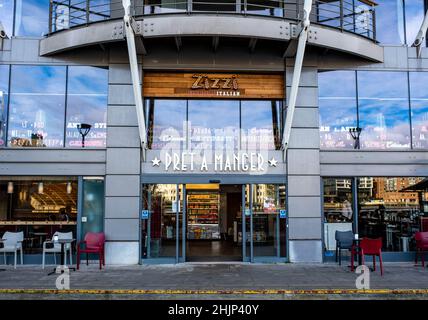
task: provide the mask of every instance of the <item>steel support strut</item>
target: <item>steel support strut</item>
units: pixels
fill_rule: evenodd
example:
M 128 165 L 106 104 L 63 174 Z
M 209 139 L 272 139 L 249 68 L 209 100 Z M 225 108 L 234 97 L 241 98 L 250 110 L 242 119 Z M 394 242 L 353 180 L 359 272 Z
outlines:
M 426 38 L 426 35 L 428 27 L 428 10 L 426 13 L 422 24 L 415 40 L 412 46 L 417 48 L 417 57 L 420 58 L 421 54 L 421 47 Z
M 309 19 L 312 8 L 312 0 L 304 0 L 304 16 L 302 21 L 300 24 L 300 33 L 298 37 L 298 43 L 296 55 L 295 59 L 295 63 L 291 87 L 290 95 L 288 100 L 288 104 L 285 125 L 282 143 L 282 147 L 284 151 L 284 156 L 288 146 L 292 127 L 295 108 L 300 80 L 303 62 L 306 46 L 308 35 L 308 30 L 310 25 L 310 21 Z
M 147 148 L 147 141 L 145 119 L 143 105 L 142 91 L 140 81 L 140 76 L 137 55 L 135 33 L 133 27 L 133 19 L 131 15 L 131 0 L 121 0 L 124 8 L 124 26 L 128 50 L 129 59 L 132 81 L 135 104 L 138 123 L 139 131 L 140 142 L 143 149 Z

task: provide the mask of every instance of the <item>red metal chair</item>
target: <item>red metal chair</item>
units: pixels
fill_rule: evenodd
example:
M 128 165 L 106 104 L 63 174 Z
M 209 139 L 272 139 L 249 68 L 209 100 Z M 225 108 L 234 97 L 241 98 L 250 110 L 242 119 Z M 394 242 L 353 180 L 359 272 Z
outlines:
M 428 232 L 416 232 L 415 235 L 416 244 L 416 248 L 415 265 L 417 265 L 418 259 L 418 255 L 421 255 L 422 259 L 422 265 L 424 268 L 425 264 L 425 257 L 424 259 L 425 252 L 428 252 Z
M 77 270 L 79 270 L 80 260 L 80 256 L 82 253 L 86 253 L 87 266 L 89 263 L 89 255 L 90 253 L 99 255 L 99 266 L 101 270 L 103 265 L 105 267 L 104 247 L 105 241 L 105 234 L 102 232 L 98 233 L 88 232 L 85 236 L 84 241 L 78 243 L 77 248 Z
M 362 264 L 365 265 L 365 260 L 364 256 L 369 255 L 373 256 L 373 268 L 376 272 L 376 256 L 378 256 L 380 265 L 381 275 L 383 275 L 383 265 L 381 252 L 382 244 L 382 238 L 372 239 L 366 238 L 362 238 L 358 249 L 353 245 L 351 252 L 351 270 L 354 271 L 354 257 L 356 253 L 362 256 Z

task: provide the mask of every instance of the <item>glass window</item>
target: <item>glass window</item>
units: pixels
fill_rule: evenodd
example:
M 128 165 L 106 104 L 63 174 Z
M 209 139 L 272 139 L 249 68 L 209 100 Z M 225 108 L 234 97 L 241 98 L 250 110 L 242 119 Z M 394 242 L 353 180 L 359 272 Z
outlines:
M 424 179 L 422 178 L 402 178 L 392 177 L 388 178 L 368 177 L 359 179 L 358 191 L 359 209 L 359 237 L 382 238 L 383 246 L 383 251 L 410 251 L 414 250 L 414 242 L 413 237 L 415 232 L 419 231 L 420 225 L 420 218 L 423 214 L 422 205 L 421 201 L 423 192 L 417 191 L 412 191 L 411 187 Z
M 250 14 L 256 14 L 261 15 L 272 16 L 283 17 L 284 15 L 284 10 L 283 6 L 282 1 L 273 0 L 273 1 L 262 0 L 254 1 L 251 0 L 247 1 L 247 13 Z M 295 8 L 291 9 L 295 12 Z M 295 4 L 291 4 L 295 7 Z
M 152 149 L 159 150 L 168 145 L 173 149 L 182 149 L 186 140 L 186 111 L 187 101 L 185 100 L 149 99 L 151 100 L 146 100 L 146 113 L 148 116 L 148 147 Z
M 359 125 L 363 129 L 360 138 L 362 148 L 369 149 L 379 149 L 410 148 L 410 129 L 407 72 L 368 72 L 358 72 Z
M 82 218 L 86 218 L 86 222 L 81 224 L 81 240 L 83 240 L 85 236 L 88 232 L 104 232 L 104 203 L 105 199 L 104 194 L 105 187 L 104 186 L 104 180 L 102 179 L 83 178 L 82 189 L 83 187 L 82 198 Z
M 405 7 L 406 29 L 406 36 L 408 46 L 412 45 L 422 24 L 425 15 L 425 11 L 424 0 L 405 0 Z M 422 42 L 422 46 L 426 47 L 426 42 Z
M 382 44 L 392 45 L 397 44 L 405 44 L 404 25 L 403 0 L 382 0 L 376 8 L 376 39 Z
M 82 147 L 82 137 L 77 129 L 77 125 L 83 123 L 91 125 L 91 129 L 85 139 L 85 147 L 106 147 L 106 127 L 107 109 L 108 87 L 108 70 L 103 68 L 80 66 L 78 67 L 69 67 L 68 76 L 67 110 L 66 125 L 66 147 Z
M 73 238 L 76 238 L 77 212 L 77 178 L 73 177 L 35 180 L 30 177 L 11 179 L 10 181 L 6 180 L 0 181 L 0 237 L 5 231 L 17 232 L 24 231 L 24 238 L 23 247 L 25 253 L 41 253 L 44 241 L 52 238 L 55 232 L 73 232 Z
M 193 148 L 214 150 L 237 150 L 239 147 L 239 135 L 240 121 L 239 100 L 188 100 L 188 121 L 191 147 Z
M 321 148 L 354 148 L 354 142 L 348 130 L 357 126 L 357 113 L 356 90 L 356 77 L 354 71 L 330 71 L 328 72 L 322 72 L 318 73 L 319 92 L 320 135 L 321 141 Z M 336 85 L 340 82 L 340 86 Z
M 66 68 L 54 66 L 12 66 L 11 71 L 11 79 L 9 115 L 8 134 L 8 144 L 12 147 L 63 147 L 64 139 L 65 93 L 66 81 Z
M 9 38 L 11 38 L 13 31 L 13 20 L 14 4 L 14 0 L 0 0 L 0 20 L 5 30 L 6 34 Z
M 412 124 L 413 146 L 415 148 L 421 148 L 428 149 L 428 93 L 427 89 L 428 77 L 428 72 L 409 72 L 410 82 L 410 88 L 411 108 Z
M 170 0 L 166 1 L 158 0 L 145 0 L 144 3 L 144 13 L 146 14 L 150 14 L 167 13 L 176 12 L 187 11 L 187 5 L 188 5 L 186 0 Z
M 241 101 L 241 107 L 242 149 L 253 150 L 257 149 L 264 150 L 274 150 L 280 148 L 280 127 L 282 123 L 281 108 L 280 102 L 276 101 Z
M 4 147 L 6 143 L 7 117 L 8 98 L 9 90 L 9 65 L 0 65 L 0 147 Z
M 39 37 L 43 36 L 48 32 L 49 18 L 49 0 L 16 0 L 16 4 L 15 25 L 15 35 L 18 36 Z

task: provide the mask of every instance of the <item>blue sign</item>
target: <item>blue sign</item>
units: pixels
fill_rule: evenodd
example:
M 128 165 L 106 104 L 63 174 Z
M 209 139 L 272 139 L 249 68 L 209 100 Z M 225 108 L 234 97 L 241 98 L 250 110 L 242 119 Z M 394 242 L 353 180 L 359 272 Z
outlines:
M 249 208 L 245 208 L 245 212 L 244 210 L 245 216 L 250 216 L 251 214 L 251 210 Z
M 283 219 L 287 218 L 287 210 L 281 209 L 283 210 L 279 210 L 279 214 L 281 219 Z
M 142 219 L 144 220 L 149 218 L 149 210 L 142 210 L 141 213 L 141 219 Z

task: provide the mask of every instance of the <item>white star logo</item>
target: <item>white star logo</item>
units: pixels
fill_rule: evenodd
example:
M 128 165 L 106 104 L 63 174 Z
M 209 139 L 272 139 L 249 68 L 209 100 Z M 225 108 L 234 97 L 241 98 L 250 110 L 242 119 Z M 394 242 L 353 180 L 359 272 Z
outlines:
M 278 162 L 274 157 L 270 160 L 268 160 L 269 165 L 272 167 L 276 167 Z
M 152 160 L 151 159 L 153 168 L 154 166 L 158 166 L 159 168 L 161 161 L 161 160 L 156 157 Z

